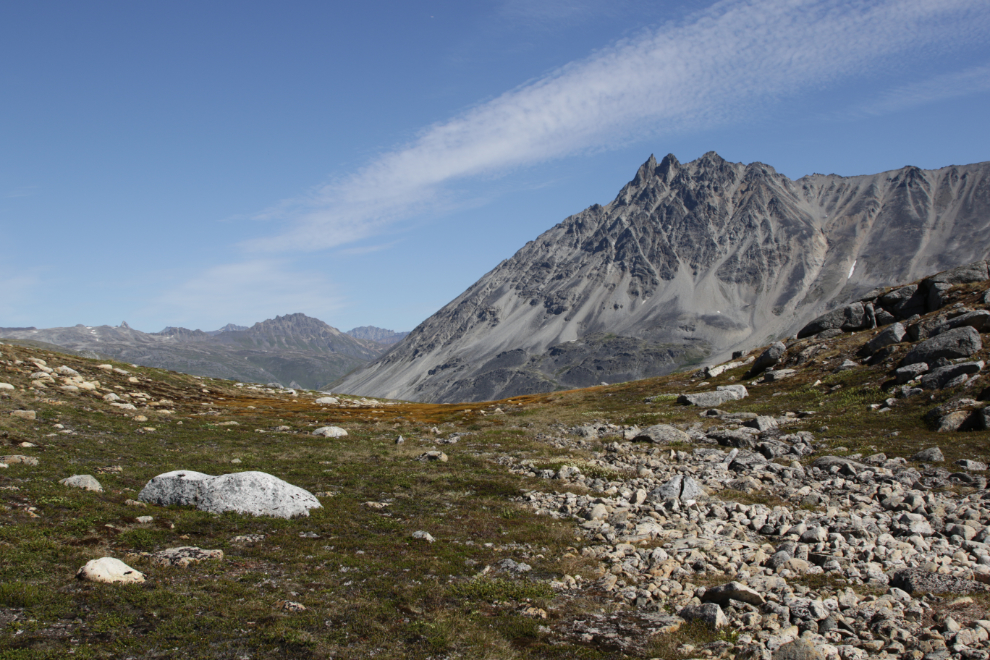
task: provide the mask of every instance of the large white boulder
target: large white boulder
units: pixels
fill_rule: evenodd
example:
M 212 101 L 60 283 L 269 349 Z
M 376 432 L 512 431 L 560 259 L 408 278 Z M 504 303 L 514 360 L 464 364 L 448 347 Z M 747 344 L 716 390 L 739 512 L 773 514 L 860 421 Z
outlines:
M 145 576 L 140 572 L 130 567 L 118 559 L 109 556 L 89 561 L 76 574 L 77 579 L 88 581 L 108 583 L 140 583 L 145 581 Z
M 309 509 L 321 507 L 316 497 L 309 492 L 266 473 L 253 471 L 214 476 L 192 471 L 175 471 L 159 475 L 149 481 L 137 498 L 142 501 L 165 505 L 193 505 L 201 510 L 215 513 L 234 512 L 252 515 L 286 518 L 309 515 Z

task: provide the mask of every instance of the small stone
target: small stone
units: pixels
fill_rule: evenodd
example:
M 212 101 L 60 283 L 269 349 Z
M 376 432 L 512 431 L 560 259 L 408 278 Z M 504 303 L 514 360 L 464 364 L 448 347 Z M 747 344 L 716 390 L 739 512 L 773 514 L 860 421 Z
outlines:
M 91 475 L 76 475 L 60 480 L 60 483 L 67 486 L 79 488 L 95 492 L 102 492 L 103 489 L 100 483 Z
M 294 613 L 306 611 L 307 608 L 302 604 L 298 602 L 285 600 L 280 600 L 275 603 L 277 608 L 283 611 Z
M 145 581 L 144 575 L 115 558 L 108 557 L 88 561 L 77 573 L 75 578 L 86 581 L 109 583 L 141 583 Z
M 434 543 L 436 539 L 432 535 L 427 532 L 422 530 L 419 530 L 412 533 L 412 538 L 424 540 L 429 543 Z

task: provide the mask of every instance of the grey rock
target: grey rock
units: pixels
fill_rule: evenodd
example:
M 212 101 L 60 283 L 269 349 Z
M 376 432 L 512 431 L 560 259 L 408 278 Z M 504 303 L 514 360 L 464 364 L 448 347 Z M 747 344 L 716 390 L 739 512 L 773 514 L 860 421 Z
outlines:
M 758 416 L 757 418 L 744 422 L 744 426 L 756 429 L 761 432 L 777 429 L 778 427 L 777 421 L 773 417 L 765 416 Z
M 954 462 L 965 470 L 972 471 L 982 471 L 987 470 L 987 464 L 982 462 L 968 459 L 961 459 Z
M 920 462 L 944 462 L 945 458 L 939 447 L 933 447 L 922 450 L 911 456 L 910 460 Z
M 688 621 L 699 620 L 713 628 L 720 628 L 728 625 L 729 623 L 720 606 L 715 603 L 711 602 L 698 605 L 687 606 L 678 612 L 679 616 Z
M 898 384 L 904 384 L 922 375 L 929 371 L 929 365 L 925 362 L 918 362 L 898 368 L 895 372 L 895 377 Z
M 861 470 L 868 469 L 867 465 L 846 458 L 829 455 L 818 458 L 812 464 L 811 466 L 827 472 L 834 466 L 843 467 L 851 467 L 857 472 Z
M 715 587 L 707 589 L 701 599 L 705 602 L 710 602 L 715 603 L 722 607 L 728 607 L 731 599 L 737 601 L 760 607 L 764 605 L 766 601 L 763 596 L 756 591 L 741 582 L 734 581 L 729 583 Z
M 954 432 L 960 430 L 969 423 L 972 413 L 967 410 L 957 410 L 943 415 L 937 419 L 933 426 L 933 430 L 937 432 Z
M 838 309 L 833 310 L 817 318 L 802 328 L 797 335 L 799 339 L 815 335 L 826 330 L 837 329 L 847 332 L 871 327 L 873 321 L 872 306 L 865 306 L 860 302 L 856 302 Z
M 210 560 L 222 560 L 224 555 L 223 550 L 208 550 L 192 546 L 183 546 L 181 547 L 169 548 L 152 554 L 152 563 L 160 566 L 187 567 L 192 564 Z
M 102 485 L 92 475 L 76 475 L 60 480 L 60 483 L 67 486 L 79 488 L 95 492 L 102 492 L 103 490 Z
M 866 353 L 872 354 L 881 349 L 894 344 L 900 343 L 904 338 L 906 331 L 903 325 L 898 322 L 886 328 L 866 344 Z
M 970 325 L 950 330 L 922 342 L 913 348 L 903 359 L 902 364 L 907 365 L 922 362 L 930 364 L 937 359 L 942 358 L 955 359 L 969 356 L 983 348 L 979 333 Z
M 435 542 L 435 538 L 427 532 L 422 530 L 418 530 L 412 533 L 412 538 L 425 541 L 431 544 Z
M 925 295 L 919 291 L 918 285 L 909 285 L 894 290 L 881 297 L 878 302 L 882 308 L 890 313 L 897 319 L 907 319 L 915 314 L 926 313 Z
M 986 260 L 979 260 L 948 270 L 944 271 L 927 278 L 923 281 L 923 285 L 929 285 L 937 283 L 959 284 L 986 281 L 988 278 L 988 265 Z
M 200 510 L 216 513 L 233 512 L 251 515 L 290 518 L 309 515 L 309 509 L 321 507 L 315 495 L 266 473 L 260 472 L 245 472 L 216 476 L 190 471 L 173 471 L 156 476 L 150 480 L 138 496 L 138 500 L 163 505 L 195 506 Z
M 990 591 L 990 586 L 976 581 L 938 573 L 929 572 L 919 568 L 906 568 L 895 571 L 890 577 L 890 586 L 898 588 L 910 593 L 965 593 Z
M 782 645 L 773 653 L 772 660 L 823 660 L 823 657 L 811 642 L 803 638 L 799 638 Z
M 702 392 L 687 394 L 683 394 L 678 397 L 678 403 L 685 405 L 692 405 L 707 408 L 713 408 L 728 402 L 744 398 L 749 395 L 744 386 L 737 386 L 719 387 L 717 391 Z
M 951 383 L 963 375 L 970 376 L 979 373 L 985 365 L 982 360 L 980 361 L 958 363 L 932 370 L 925 374 L 921 379 L 921 387 L 926 390 L 937 390 L 945 388 Z
M 706 496 L 704 489 L 694 478 L 676 475 L 653 491 L 649 496 L 656 501 L 667 501 L 678 500 L 683 501 L 700 499 Z
M 881 327 L 893 323 L 897 320 L 895 316 L 886 310 L 878 307 L 875 314 L 877 325 Z
M 947 321 L 941 325 L 936 327 L 932 334 L 936 335 L 949 330 L 960 327 L 969 326 L 974 328 L 979 332 L 986 332 L 990 327 L 990 311 L 984 310 L 978 310 L 962 314 Z
M 691 438 L 688 434 L 672 426 L 663 424 L 659 424 L 642 429 L 633 439 L 633 441 L 647 441 L 659 444 L 666 444 L 676 442 L 690 442 Z
M 786 347 L 783 343 L 778 341 L 773 344 L 760 354 L 760 355 L 754 362 L 750 370 L 750 374 L 758 374 L 779 362 L 786 352 Z
M 942 308 L 948 303 L 949 297 L 948 295 L 953 285 L 948 283 L 943 283 L 939 282 L 930 284 L 927 289 L 926 306 L 927 311 L 935 311 Z

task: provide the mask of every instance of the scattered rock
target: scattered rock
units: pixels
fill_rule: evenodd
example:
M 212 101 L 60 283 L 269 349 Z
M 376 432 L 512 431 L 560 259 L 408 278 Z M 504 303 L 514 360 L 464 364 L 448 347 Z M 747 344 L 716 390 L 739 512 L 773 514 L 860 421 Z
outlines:
M 888 346 L 899 343 L 903 340 L 906 333 L 904 326 L 898 322 L 886 328 L 866 344 L 865 353 L 872 355 L 874 353 Z
M 911 456 L 910 460 L 918 462 L 926 462 L 930 463 L 935 462 L 944 462 L 945 458 L 939 447 L 933 447 L 922 450 Z
M 346 437 L 348 434 L 346 430 L 340 427 L 334 426 L 326 426 L 315 429 L 311 435 L 329 438 L 335 438 Z
M 764 605 L 766 601 L 760 594 L 751 588 L 740 582 L 735 581 L 716 587 L 711 588 L 706 590 L 702 598 L 703 602 L 713 602 L 726 609 L 732 600 L 760 607 Z
M 895 571 L 890 577 L 889 584 L 910 593 L 934 593 L 965 593 L 990 591 L 990 586 L 979 582 L 961 577 L 926 571 L 920 568 L 906 568 Z
M 60 480 L 59 483 L 67 486 L 84 489 L 95 492 L 102 492 L 103 489 L 100 483 L 92 475 L 76 475 Z
M 17 455 L 7 455 L 5 456 L 0 456 L 0 462 L 8 465 L 17 464 L 23 464 L 29 466 L 39 466 L 39 459 L 31 456 Z
M 773 652 L 772 660 L 822 660 L 823 657 L 811 642 L 801 638 L 797 638 L 780 646 L 777 650 Z
M 263 472 L 245 472 L 216 476 L 190 471 L 179 470 L 161 474 L 151 479 L 138 496 L 138 500 L 163 505 L 195 506 L 200 510 L 216 513 L 233 512 L 251 515 L 287 518 L 309 515 L 309 509 L 320 507 L 319 500 L 309 492 Z
M 783 343 L 778 341 L 773 344 L 764 351 L 754 362 L 749 372 L 751 375 L 755 375 L 778 363 L 784 355 L 786 351 L 786 347 Z
M 335 397 L 322 397 L 315 399 L 315 403 L 321 405 L 335 405 L 339 404 L 339 400 Z
M 903 359 L 902 365 L 908 365 L 920 362 L 925 362 L 929 364 L 940 358 L 946 358 L 951 359 L 967 357 L 982 349 L 982 344 L 979 333 L 972 327 L 966 326 L 953 329 L 921 342 L 914 347 Z
M 164 566 L 180 567 L 184 568 L 192 564 L 208 560 L 222 560 L 224 555 L 223 550 L 207 550 L 191 546 L 184 546 L 167 549 L 151 554 L 151 560 L 155 565 Z
M 412 538 L 416 539 L 423 540 L 429 543 L 434 543 L 435 539 L 432 535 L 427 532 L 422 530 L 419 530 L 412 533 Z
M 291 613 L 296 613 L 306 611 L 307 609 L 303 604 L 298 602 L 285 600 L 280 600 L 275 603 L 277 609 Z
M 680 617 L 688 621 L 699 620 L 716 629 L 724 627 L 728 625 L 728 621 L 720 606 L 712 602 L 696 605 L 692 605 L 682 609 L 677 613 Z
M 634 442 L 641 441 L 647 441 L 660 444 L 678 443 L 676 442 L 686 443 L 691 441 L 691 437 L 686 433 L 672 426 L 664 424 L 659 424 L 642 429 L 633 439 Z
M 77 573 L 75 578 L 86 581 L 108 583 L 141 583 L 145 581 L 145 576 L 116 558 L 108 557 L 88 561 Z
M 848 332 L 871 327 L 873 320 L 873 310 L 872 305 L 857 302 L 829 312 L 815 319 L 802 328 L 797 335 L 798 339 L 812 336 L 827 330 L 832 330 L 836 329 Z
M 958 363 L 934 369 L 925 374 L 921 379 L 921 388 L 927 390 L 937 390 L 945 388 L 951 383 L 955 382 L 960 376 L 970 376 L 980 372 L 984 368 L 984 363 L 981 359 L 980 361 Z

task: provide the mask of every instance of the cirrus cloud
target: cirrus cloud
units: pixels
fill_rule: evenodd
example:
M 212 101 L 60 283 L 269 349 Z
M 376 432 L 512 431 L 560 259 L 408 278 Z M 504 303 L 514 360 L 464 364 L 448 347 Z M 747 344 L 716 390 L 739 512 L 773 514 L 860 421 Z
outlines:
M 990 9 L 983 0 L 725 0 L 679 22 L 644 31 L 470 109 L 453 118 L 427 127 L 412 142 L 384 153 L 364 167 L 266 211 L 262 216 L 283 219 L 287 228 L 280 234 L 248 242 L 244 246 L 257 251 L 306 251 L 335 247 L 381 233 L 397 222 L 425 211 L 435 211 L 457 204 L 456 183 L 475 177 L 501 175 L 514 169 L 593 150 L 606 149 L 646 135 L 661 135 L 740 121 L 760 108 L 802 92 L 824 88 L 865 75 L 897 71 L 903 55 L 931 56 L 982 42 L 990 28 Z

